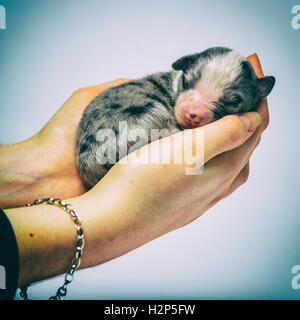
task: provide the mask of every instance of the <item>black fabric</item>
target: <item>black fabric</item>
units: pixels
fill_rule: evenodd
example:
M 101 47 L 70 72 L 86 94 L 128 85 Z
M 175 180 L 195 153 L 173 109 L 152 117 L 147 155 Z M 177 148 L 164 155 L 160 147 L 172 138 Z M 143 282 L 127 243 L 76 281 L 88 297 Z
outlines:
M 19 270 L 19 255 L 18 248 L 14 231 L 7 217 L 1 208 L 0 210 L 0 300 L 10 300 L 14 298 L 17 288 L 18 284 Z

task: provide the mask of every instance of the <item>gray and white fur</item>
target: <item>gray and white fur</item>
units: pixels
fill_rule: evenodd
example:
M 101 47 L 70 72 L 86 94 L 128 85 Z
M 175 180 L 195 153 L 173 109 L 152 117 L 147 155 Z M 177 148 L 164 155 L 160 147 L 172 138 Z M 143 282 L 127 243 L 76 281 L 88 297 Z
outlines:
M 163 72 L 150 75 L 138 80 L 131 81 L 107 90 L 96 97 L 86 108 L 77 130 L 76 141 L 76 159 L 80 175 L 84 184 L 88 189 L 95 185 L 119 159 L 126 155 L 120 150 L 127 150 L 131 152 L 149 142 L 151 129 L 165 129 L 170 134 L 180 130 L 198 127 L 218 119 L 226 115 L 250 111 L 255 109 L 255 105 L 259 98 L 267 96 L 273 88 L 275 81 L 275 77 L 269 76 L 258 79 L 255 74 L 251 65 L 246 59 L 234 50 L 222 47 L 214 47 L 199 53 L 182 57 L 173 63 L 173 70 L 169 72 Z M 142 129 L 147 132 L 148 138 L 138 143 L 135 139 L 129 140 L 125 132 Z

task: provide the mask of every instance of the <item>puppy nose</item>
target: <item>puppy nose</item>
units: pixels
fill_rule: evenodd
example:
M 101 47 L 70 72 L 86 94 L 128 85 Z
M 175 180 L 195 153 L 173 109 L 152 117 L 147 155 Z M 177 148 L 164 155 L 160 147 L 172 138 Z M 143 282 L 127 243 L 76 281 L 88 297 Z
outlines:
M 201 118 L 194 113 L 186 112 L 185 114 L 185 118 L 187 122 L 195 124 L 199 123 L 201 120 Z

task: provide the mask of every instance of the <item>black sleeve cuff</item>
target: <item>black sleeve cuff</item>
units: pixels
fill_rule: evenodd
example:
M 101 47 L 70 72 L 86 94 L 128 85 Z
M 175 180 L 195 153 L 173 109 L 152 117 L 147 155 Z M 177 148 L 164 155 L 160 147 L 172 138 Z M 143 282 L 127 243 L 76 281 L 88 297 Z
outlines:
M 7 217 L 1 208 L 0 210 L 0 300 L 7 300 L 14 299 L 15 294 L 18 286 L 19 268 L 19 255 L 17 243 L 14 231 Z

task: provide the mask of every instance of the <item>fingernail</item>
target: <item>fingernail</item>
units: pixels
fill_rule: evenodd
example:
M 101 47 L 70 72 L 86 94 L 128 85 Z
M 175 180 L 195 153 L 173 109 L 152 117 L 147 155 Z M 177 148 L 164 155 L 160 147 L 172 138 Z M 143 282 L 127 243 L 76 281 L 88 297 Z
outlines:
M 248 131 L 252 131 L 259 126 L 261 122 L 261 118 L 259 114 L 256 112 L 249 112 L 239 115 L 240 119 L 244 125 L 244 126 Z

